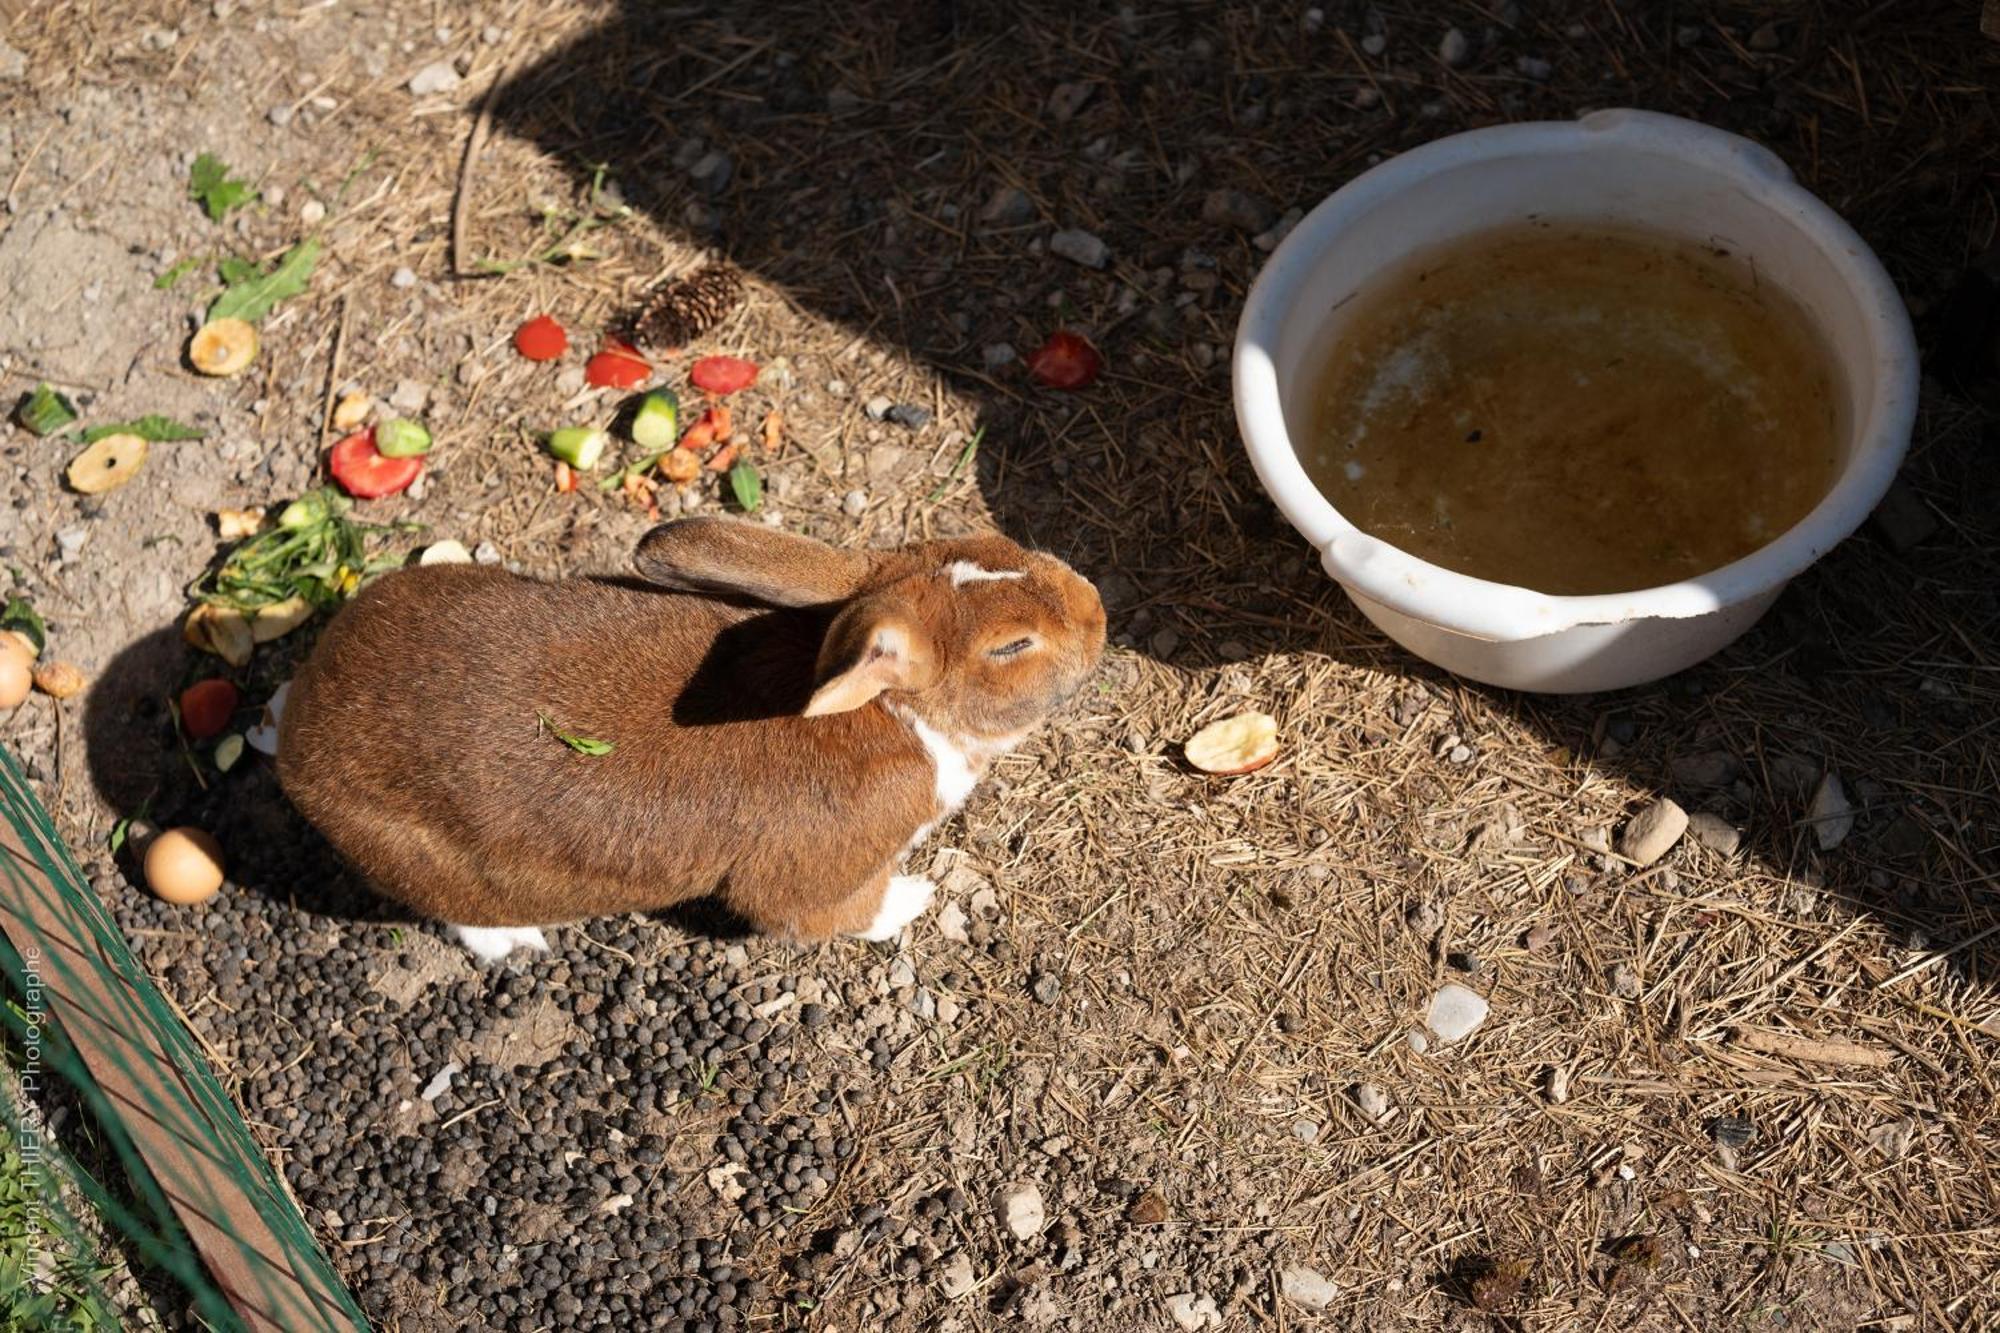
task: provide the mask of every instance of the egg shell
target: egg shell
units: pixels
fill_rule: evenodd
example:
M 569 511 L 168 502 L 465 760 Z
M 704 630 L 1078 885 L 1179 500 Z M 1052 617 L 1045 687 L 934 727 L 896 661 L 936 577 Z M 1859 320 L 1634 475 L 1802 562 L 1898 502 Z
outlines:
M 177 827 L 160 834 L 145 851 L 143 870 L 148 886 L 161 900 L 178 905 L 198 904 L 214 896 L 223 882 L 223 852 L 217 840 L 205 831 L 195 827 Z

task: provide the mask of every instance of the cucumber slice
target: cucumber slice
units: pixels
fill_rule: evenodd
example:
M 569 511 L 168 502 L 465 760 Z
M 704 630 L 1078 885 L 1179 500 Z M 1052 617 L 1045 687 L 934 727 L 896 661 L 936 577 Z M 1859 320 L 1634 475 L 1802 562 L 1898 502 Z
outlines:
M 607 433 L 601 429 L 588 427 L 569 427 L 556 430 L 550 434 L 547 448 L 552 455 L 581 471 L 594 470 L 607 444 Z
M 679 406 L 676 395 L 669 389 L 649 392 L 642 401 L 632 421 L 631 434 L 634 441 L 643 448 L 652 451 L 662 451 L 673 447 L 679 440 L 678 422 Z
M 23 427 L 37 436 L 45 436 L 61 430 L 73 423 L 77 418 L 75 407 L 69 399 L 46 383 L 41 383 L 22 403 L 18 412 L 18 419 Z
M 431 435 L 423 425 L 415 421 L 399 418 L 382 423 L 376 429 L 376 450 L 385 457 L 411 457 L 428 453 L 433 445 Z

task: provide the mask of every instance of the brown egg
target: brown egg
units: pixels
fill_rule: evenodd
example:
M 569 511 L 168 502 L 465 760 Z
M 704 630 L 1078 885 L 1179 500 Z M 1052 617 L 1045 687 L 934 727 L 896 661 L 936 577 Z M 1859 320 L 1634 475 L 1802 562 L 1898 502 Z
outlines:
M 215 894 L 223 881 L 223 854 L 219 842 L 205 831 L 195 827 L 181 827 L 168 830 L 155 838 L 145 853 L 143 868 L 148 887 L 163 901 L 180 905 L 190 905 L 205 901 Z
M 10 710 L 19 705 L 27 696 L 32 686 L 32 674 L 25 654 L 10 648 L 0 647 L 0 711 Z

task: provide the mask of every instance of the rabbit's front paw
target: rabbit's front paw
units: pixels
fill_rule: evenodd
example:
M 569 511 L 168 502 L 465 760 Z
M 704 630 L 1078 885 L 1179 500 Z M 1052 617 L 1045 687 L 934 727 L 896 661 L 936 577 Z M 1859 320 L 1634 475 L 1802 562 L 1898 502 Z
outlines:
M 459 942 L 483 962 L 491 963 L 503 959 L 517 947 L 539 952 L 547 952 L 549 947 L 540 929 L 532 927 L 506 927 L 492 928 L 467 926 L 453 924 L 448 927 Z
M 866 929 L 858 933 L 859 938 L 872 941 L 881 941 L 893 938 L 908 924 L 925 911 L 931 902 L 935 887 L 929 879 L 915 876 L 894 876 L 889 880 L 874 919 Z

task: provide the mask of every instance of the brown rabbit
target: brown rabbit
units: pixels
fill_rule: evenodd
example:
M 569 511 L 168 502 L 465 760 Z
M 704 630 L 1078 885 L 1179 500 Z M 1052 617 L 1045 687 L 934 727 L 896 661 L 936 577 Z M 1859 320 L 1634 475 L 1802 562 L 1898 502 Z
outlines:
M 583 579 L 551 583 L 466 564 L 414 568 L 383 576 L 338 614 L 274 708 L 278 778 L 292 803 L 387 896 L 451 926 L 462 942 L 485 959 L 545 944 L 539 925 L 660 908 L 711 893 L 758 928 L 791 936 L 889 938 L 928 906 L 931 884 L 895 873 L 902 856 L 968 796 L 990 759 L 1016 744 L 1084 681 L 1102 652 L 1106 619 L 1094 588 L 1057 559 L 995 536 L 929 543 L 891 552 L 848 551 L 744 521 L 703 518 L 663 525 L 644 536 L 635 557 L 646 584 Z M 607 743 L 607 753 L 580 753 L 563 735 Z

